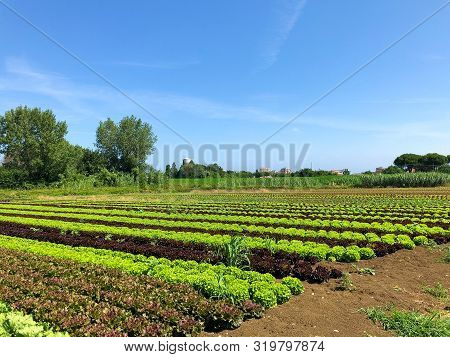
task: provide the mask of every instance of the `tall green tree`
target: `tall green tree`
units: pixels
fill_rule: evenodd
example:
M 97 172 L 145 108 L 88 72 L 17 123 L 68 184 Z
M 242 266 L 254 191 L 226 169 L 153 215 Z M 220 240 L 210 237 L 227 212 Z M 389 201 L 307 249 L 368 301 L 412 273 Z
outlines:
M 403 169 L 409 171 L 418 167 L 419 165 L 419 159 L 422 157 L 419 155 L 409 153 L 405 154 L 403 154 L 397 157 L 394 161 L 394 165 Z
M 403 173 L 404 171 L 403 169 L 397 166 L 392 165 L 383 170 L 384 175 L 385 174 L 396 174 Z
M 104 156 L 106 163 L 107 168 L 112 171 L 113 170 L 117 170 L 119 167 L 119 158 L 118 135 L 118 127 L 112 119 L 108 118 L 107 120 L 100 122 L 96 132 L 96 146 L 99 152 Z
M 24 170 L 27 174 L 30 180 L 35 181 L 53 182 L 57 180 L 60 174 L 64 173 L 66 169 L 68 156 L 67 149 L 70 144 L 64 139 L 67 132 L 67 124 L 63 121 L 57 121 L 53 112 L 49 110 L 42 110 L 39 108 L 30 108 L 26 106 L 20 106 L 16 108 L 8 111 L 2 116 L 0 116 L 0 153 L 4 154 L 6 166 Z
M 429 153 L 427 154 L 422 156 L 419 160 L 420 170 L 423 171 L 432 171 L 436 169 L 440 166 L 446 164 L 448 161 L 447 156 L 442 155 L 437 153 Z
M 105 156 L 108 165 L 108 169 L 113 170 L 127 172 L 133 172 L 134 169 L 142 170 L 145 166 L 145 162 L 147 158 L 153 151 L 157 138 L 149 124 L 145 123 L 140 119 L 133 116 L 127 116 L 122 119 L 117 126 L 109 117 L 105 122 L 100 122 L 97 133 L 96 145 L 99 151 Z
M 177 166 L 175 162 L 173 162 L 171 167 L 171 171 L 169 172 L 171 172 L 170 177 L 172 178 L 176 178 L 178 174 L 178 170 Z
M 118 137 L 118 144 L 120 159 L 120 167 L 122 171 L 129 172 L 134 168 L 139 168 L 141 171 L 145 166 L 146 158 L 154 151 L 154 146 L 158 138 L 154 134 L 151 126 L 147 123 L 142 122 L 142 120 L 133 116 L 129 116 L 122 119 L 119 124 Z
M 167 178 L 171 178 L 171 167 L 168 163 L 165 168 L 165 175 Z
M 104 155 L 97 150 L 92 150 L 88 148 L 83 148 L 82 156 L 78 164 L 78 171 L 86 175 L 92 175 L 100 172 L 102 169 L 107 167 L 106 159 Z

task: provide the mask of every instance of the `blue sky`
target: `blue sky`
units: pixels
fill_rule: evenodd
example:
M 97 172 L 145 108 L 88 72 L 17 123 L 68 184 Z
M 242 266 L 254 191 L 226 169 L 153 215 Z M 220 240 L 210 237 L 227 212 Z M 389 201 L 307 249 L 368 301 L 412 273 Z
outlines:
M 186 138 L 196 147 L 202 144 L 234 144 L 259 143 L 329 89 L 443 4 L 443 0 L 400 0 L 358 1 L 309 0 L 183 1 L 158 0 L 148 1 L 42 1 L 4 0 L 10 5 Z M 406 152 L 439 152 L 448 154 L 450 137 L 450 5 L 424 25 L 271 139 L 270 143 L 311 145 L 305 160 L 305 166 L 324 169 L 348 168 L 355 172 L 389 165 L 397 155 Z M 98 122 L 108 117 L 118 120 L 126 115 L 134 114 L 151 123 L 159 139 L 158 146 L 183 144 L 182 140 L 85 68 L 0 4 L 0 113 L 21 104 L 52 109 L 60 120 L 68 121 L 70 142 L 92 147 Z M 232 167 L 238 170 L 240 163 L 237 157 Z M 274 162 L 273 168 L 284 166 L 284 162 Z

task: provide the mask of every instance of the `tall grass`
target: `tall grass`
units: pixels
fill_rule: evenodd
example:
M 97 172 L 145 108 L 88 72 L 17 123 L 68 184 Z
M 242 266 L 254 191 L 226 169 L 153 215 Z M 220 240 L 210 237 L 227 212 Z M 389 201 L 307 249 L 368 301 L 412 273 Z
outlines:
M 360 181 L 360 176 L 334 176 L 306 177 L 284 177 L 262 178 L 250 178 L 228 177 L 213 178 L 193 179 L 171 179 L 166 185 L 166 187 L 176 191 L 190 190 L 195 189 L 203 190 L 216 189 L 224 189 L 228 190 L 239 189 L 279 189 L 284 188 L 288 189 L 305 188 L 336 187 L 355 187 Z
M 239 189 L 291 189 L 312 188 L 361 187 L 365 188 L 382 187 L 432 187 L 443 186 L 450 182 L 450 175 L 441 173 L 406 173 L 402 174 L 359 175 L 304 177 L 284 177 L 262 178 L 243 178 L 229 177 L 215 178 L 193 179 L 172 179 L 165 183 L 165 188 L 174 191 L 188 191 L 194 189 L 204 190 L 215 189 L 224 189 L 228 190 Z
M 410 173 L 379 175 L 365 175 L 361 176 L 360 187 L 370 188 L 375 187 L 432 187 L 443 186 L 450 182 L 450 175 L 442 173 Z
M 165 179 L 158 183 L 148 184 L 143 191 L 160 192 L 188 192 L 194 190 L 225 190 L 254 189 L 292 189 L 327 188 L 338 188 L 361 187 L 366 188 L 389 187 L 429 187 L 444 186 L 450 182 L 450 175 L 441 173 L 406 173 L 402 174 L 359 175 L 304 177 L 243 178 L 235 177 L 214 177 L 198 179 Z M 0 190 L 0 199 L 10 197 L 18 198 L 23 195 L 29 196 L 34 194 L 61 195 L 121 194 L 138 192 L 142 190 L 137 183 L 133 182 L 131 176 L 119 175 L 114 187 L 104 186 L 92 177 L 84 177 L 77 180 L 67 180 L 59 182 L 51 187 L 29 187 L 27 191 L 23 189 L 13 190 Z

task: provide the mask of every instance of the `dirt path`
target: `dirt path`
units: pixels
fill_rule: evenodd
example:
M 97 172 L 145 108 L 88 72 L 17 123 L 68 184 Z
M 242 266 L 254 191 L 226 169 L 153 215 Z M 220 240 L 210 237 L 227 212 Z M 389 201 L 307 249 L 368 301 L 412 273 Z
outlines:
M 446 288 L 450 288 L 450 265 L 441 262 L 443 256 L 442 247 L 431 249 L 419 247 L 412 251 L 402 250 L 384 257 L 358 263 L 358 267 L 369 267 L 375 269 L 376 275 L 363 275 L 352 272 L 350 276 L 355 286 L 356 291 L 335 291 L 336 281 L 318 285 L 305 284 L 305 292 L 300 296 L 293 298 L 289 302 L 268 311 L 263 319 L 246 321 L 241 327 L 235 330 L 222 332 L 213 336 L 369 336 L 389 336 L 390 334 L 368 320 L 365 315 L 358 311 L 361 308 L 376 306 L 385 306 L 390 303 L 402 308 L 419 310 L 424 312 L 432 310 L 443 310 L 447 304 L 423 292 L 421 287 L 441 282 Z M 344 271 L 355 271 L 350 264 L 332 264 L 339 267 Z

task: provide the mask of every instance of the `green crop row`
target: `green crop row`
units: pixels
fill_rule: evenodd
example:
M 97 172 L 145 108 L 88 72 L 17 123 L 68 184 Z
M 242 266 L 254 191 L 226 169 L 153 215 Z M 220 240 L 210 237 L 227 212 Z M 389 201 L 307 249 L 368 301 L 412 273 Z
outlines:
M 0 221 L 27 225 L 37 227 L 44 227 L 57 229 L 61 231 L 72 232 L 86 232 L 97 233 L 105 235 L 132 236 L 141 237 L 151 239 L 168 239 L 180 241 L 207 244 L 215 247 L 223 245 L 231 241 L 231 235 L 215 235 L 204 233 L 178 232 L 149 229 L 141 229 L 122 227 L 107 226 L 98 224 L 80 223 L 51 220 L 36 219 L 24 217 L 18 217 L 0 216 Z M 273 251 L 284 251 L 297 254 L 303 258 L 315 257 L 320 260 L 328 259 L 333 260 L 350 262 L 362 259 L 369 259 L 375 257 L 374 251 L 370 248 L 354 246 L 343 247 L 339 246 L 331 247 L 325 244 L 321 244 L 313 242 L 303 242 L 299 240 L 281 240 L 277 242 L 270 239 L 255 237 L 244 237 L 243 243 L 248 249 L 269 248 Z
M 284 278 L 281 283 L 277 283 L 274 277 L 269 274 L 263 274 L 251 271 L 245 271 L 235 267 L 227 267 L 223 265 L 214 265 L 189 261 L 177 260 L 171 261 L 164 258 L 147 257 L 120 252 L 84 247 L 71 247 L 59 244 L 31 240 L 0 235 L 0 247 L 22 251 L 40 255 L 72 260 L 82 263 L 89 263 L 121 270 L 134 275 L 148 275 L 175 284 L 181 283 L 190 285 L 207 297 L 227 299 L 233 303 L 238 304 L 250 299 L 266 307 L 271 307 L 286 302 L 293 293 L 297 294 L 303 292 L 303 287 L 299 279 L 293 278 Z
M 201 222 L 179 221 L 151 219 L 146 219 L 118 216 L 92 215 L 88 214 L 43 212 L 29 211 L 5 210 L 0 209 L 0 213 L 5 213 L 17 215 L 42 216 L 64 220 L 67 219 L 88 220 L 102 222 L 107 222 L 114 226 L 120 223 L 132 225 L 147 225 L 152 228 L 157 227 L 162 229 L 169 228 L 175 228 L 188 231 L 192 229 L 208 232 L 222 232 L 232 234 L 239 234 L 246 235 L 247 233 L 264 237 L 270 237 L 270 236 L 291 238 L 307 238 L 311 239 L 318 238 L 332 239 L 337 240 L 342 239 L 346 239 L 358 241 L 379 241 L 391 244 L 390 237 L 388 241 L 372 232 L 364 233 L 356 232 L 351 230 L 360 230 L 364 232 L 365 227 L 369 226 L 374 230 L 375 223 L 371 224 L 367 223 L 349 222 L 353 224 L 344 224 L 347 222 L 335 221 L 325 222 L 323 227 L 319 226 L 313 227 L 320 230 L 277 227 L 272 227 L 221 223 Z M 407 234 L 411 234 L 425 236 L 431 236 L 436 235 L 447 236 L 449 232 L 439 227 L 435 227 L 431 228 L 418 225 L 411 225 L 411 229 L 406 229 L 406 227 L 398 224 L 394 225 L 387 223 L 377 225 L 379 229 L 390 234 L 404 232 L 396 232 L 406 230 L 407 235 L 401 234 L 393 237 L 399 237 L 399 239 L 394 239 L 393 243 L 401 243 L 406 248 L 410 249 L 414 248 L 414 242 Z M 325 228 L 340 230 L 349 229 L 349 230 L 341 232 L 330 230 L 320 229 Z M 309 223 L 314 223 L 317 221 L 309 221 Z
M 211 210 L 211 214 L 179 213 L 153 212 L 146 211 L 141 212 L 113 209 L 91 208 L 80 208 L 39 206 L 25 205 L 12 205 L 2 204 L 1 209 L 21 210 L 25 213 L 31 211 L 47 212 L 62 213 L 60 212 L 108 216 L 119 216 L 144 219 L 148 218 L 155 219 L 209 222 L 253 224 L 271 226 L 276 226 L 301 227 L 305 221 L 310 225 L 313 222 L 325 222 L 325 227 L 329 224 L 337 228 L 350 228 L 358 223 L 361 223 L 370 229 L 378 223 L 369 223 L 358 222 L 358 220 L 379 220 L 392 222 L 405 220 L 405 218 L 399 217 L 364 215 L 341 215 L 345 220 L 336 220 L 337 215 L 328 215 L 322 214 L 316 220 L 306 219 L 298 219 L 297 217 L 285 218 L 232 215 L 221 215 Z M 445 219 L 417 218 L 409 218 L 416 223 L 449 223 L 450 221 Z M 382 227 L 388 227 L 384 222 Z M 422 227 L 431 227 L 422 225 Z M 361 229 L 364 227 L 356 227 Z
M 236 212 L 256 213 L 261 214 L 273 214 L 282 213 L 288 215 L 292 215 L 304 213 L 361 213 L 370 214 L 375 213 L 395 215 L 407 215 L 420 216 L 425 215 L 426 217 L 446 214 L 448 207 L 439 206 L 435 207 L 416 205 L 414 207 L 392 206 L 391 205 L 385 206 L 378 204 L 374 206 L 368 206 L 329 204 L 325 205 L 303 204 L 265 205 L 259 204 L 245 204 L 247 203 L 234 204 L 230 202 L 217 203 L 211 202 L 200 203 L 196 202 L 182 203 L 164 203 L 152 202 L 151 204 L 133 203 L 123 203 L 109 202 L 101 203 L 88 201 L 86 202 L 47 202 L 46 205 L 70 206 L 103 207 L 113 209 L 127 208 L 136 210 L 177 211 L 217 211 L 221 213 Z M 31 202 L 34 204 L 42 204 L 42 202 Z
M 67 333 L 54 332 L 45 324 L 36 322 L 31 315 L 28 315 L 21 312 L 12 310 L 7 304 L 0 302 L 0 337 L 68 337 Z

